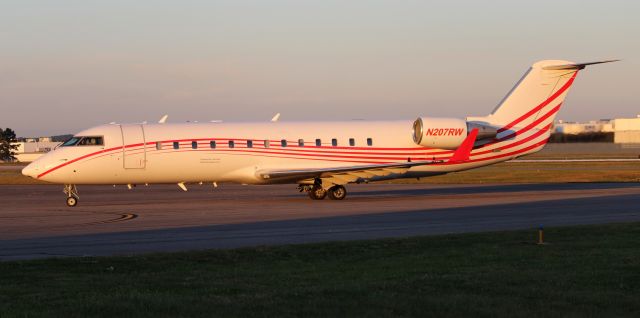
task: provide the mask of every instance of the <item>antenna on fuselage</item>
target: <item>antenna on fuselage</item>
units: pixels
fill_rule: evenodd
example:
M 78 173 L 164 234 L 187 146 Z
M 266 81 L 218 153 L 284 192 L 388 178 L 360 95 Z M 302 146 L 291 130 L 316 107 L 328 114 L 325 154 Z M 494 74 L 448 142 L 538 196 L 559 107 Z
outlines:
M 277 122 L 279 119 L 281 114 L 279 113 L 276 114 L 272 117 L 271 122 Z
M 163 124 L 166 123 L 167 119 L 168 119 L 168 115 L 166 113 L 158 122 L 159 124 Z

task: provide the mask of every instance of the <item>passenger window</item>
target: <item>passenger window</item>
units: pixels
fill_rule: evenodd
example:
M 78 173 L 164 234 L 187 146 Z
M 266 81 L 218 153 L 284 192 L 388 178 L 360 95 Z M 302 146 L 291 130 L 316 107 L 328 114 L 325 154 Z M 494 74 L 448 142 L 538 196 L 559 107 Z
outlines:
M 210 141 L 210 147 L 211 149 L 215 149 L 216 147 L 216 141 Z
M 355 146 L 355 139 L 353 138 L 349 138 L 349 145 L 351 146 Z
M 336 147 L 337 145 L 338 147 L 338 142 L 336 138 L 333 138 L 332 141 L 332 146 Z
M 303 139 L 299 139 L 298 142 L 298 146 L 300 147 L 304 147 L 304 141 Z
M 162 143 L 160 142 L 156 142 L 156 148 L 157 150 L 161 150 L 162 148 Z
M 269 148 L 270 144 L 270 141 L 268 140 L 264 140 L 264 148 Z
M 235 142 L 232 140 L 231 139 L 228 143 L 228 147 L 230 148 L 234 148 L 235 146 Z
M 253 141 L 251 140 L 247 140 L 247 148 L 252 148 L 253 146 Z
M 284 139 L 282 139 L 281 142 L 281 146 L 283 147 L 287 147 L 287 141 Z
M 101 137 L 83 137 L 78 144 L 78 145 L 83 146 L 102 146 L 103 144 L 103 138 Z
M 316 139 L 315 142 L 316 146 L 320 147 L 322 144 L 321 139 Z
M 373 143 L 372 138 L 367 138 L 367 145 L 369 146 L 373 146 Z
M 71 146 L 75 146 L 80 140 L 80 138 L 78 137 L 72 137 L 66 141 L 61 145 L 62 147 Z
M 191 145 L 192 149 L 197 149 L 198 147 L 198 145 L 196 141 L 192 141 Z
M 179 149 L 179 142 L 173 142 L 173 149 Z

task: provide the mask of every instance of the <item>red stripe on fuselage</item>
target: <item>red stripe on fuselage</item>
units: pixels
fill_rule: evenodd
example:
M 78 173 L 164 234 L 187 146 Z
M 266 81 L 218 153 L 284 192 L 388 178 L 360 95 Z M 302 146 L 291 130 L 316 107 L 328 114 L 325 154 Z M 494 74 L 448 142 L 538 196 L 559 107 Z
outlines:
M 423 148 L 376 148 L 354 147 L 321 147 L 313 146 L 305 148 L 316 148 L 314 149 L 294 149 L 281 150 L 282 154 L 289 154 L 285 151 L 293 151 L 308 152 L 311 154 L 293 154 L 297 156 L 312 156 L 316 153 L 323 152 L 327 154 L 314 156 L 319 157 L 347 158 L 360 159 L 378 159 L 383 160 L 392 159 L 402 160 L 406 157 L 390 158 L 386 157 L 356 156 L 349 156 L 329 155 L 329 153 L 335 153 L 327 150 L 336 149 L 373 150 L 410 150 L 419 151 Z M 64 163 L 48 170 L 38 175 L 38 179 L 56 170 L 83 159 L 112 151 L 148 145 L 153 145 L 157 142 L 146 142 L 105 149 L 100 151 L 84 155 Z M 559 110 L 561 104 L 559 104 L 543 116 L 521 130 L 500 138 L 491 143 L 483 145 L 477 148 L 483 148 L 493 144 L 507 140 L 525 132 L 536 126 Z M 162 143 L 185 142 L 187 145 L 193 141 L 230 140 L 237 140 L 239 139 L 219 138 L 199 138 L 197 139 L 189 139 L 161 141 Z M 407 154 L 410 157 L 418 157 L 426 155 L 448 154 L 452 151 L 440 151 L 431 153 L 427 152 L 423 152 L 415 154 L 407 153 L 389 153 L 395 155 Z M 575 77 L 577 73 L 576 71 L 571 79 L 557 92 L 552 97 L 555 98 L 561 94 L 560 91 L 566 90 Z M 536 112 L 528 112 L 528 116 L 513 122 L 518 123 L 530 116 Z M 542 107 L 546 106 L 551 100 L 551 98 L 544 102 Z M 263 148 L 280 151 L 280 149 L 275 148 Z M 482 153 L 472 153 L 473 157 Z M 348 152 L 335 152 L 336 153 L 350 153 Z M 320 148 L 320 152 L 315 150 Z M 340 160 L 330 160 L 334 162 Z

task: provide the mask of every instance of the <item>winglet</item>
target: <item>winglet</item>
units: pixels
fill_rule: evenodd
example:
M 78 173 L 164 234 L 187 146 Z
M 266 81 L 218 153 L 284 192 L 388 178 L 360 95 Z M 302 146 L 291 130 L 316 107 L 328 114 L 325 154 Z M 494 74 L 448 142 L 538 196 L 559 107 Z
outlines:
M 168 116 L 166 113 L 158 122 L 159 124 L 163 124 L 166 123 Z
M 543 69 L 546 70 L 581 70 L 590 65 L 600 64 L 620 61 L 619 59 L 615 59 L 613 60 L 607 60 L 591 62 L 581 63 L 576 63 L 560 65 L 554 65 L 544 66 Z
M 279 113 L 276 114 L 272 117 L 271 122 L 277 122 L 279 119 L 281 114 Z
M 478 128 L 474 128 L 462 143 L 456 150 L 451 158 L 448 162 L 463 162 L 468 160 L 470 156 L 470 153 L 473 148 L 477 136 L 479 131 Z

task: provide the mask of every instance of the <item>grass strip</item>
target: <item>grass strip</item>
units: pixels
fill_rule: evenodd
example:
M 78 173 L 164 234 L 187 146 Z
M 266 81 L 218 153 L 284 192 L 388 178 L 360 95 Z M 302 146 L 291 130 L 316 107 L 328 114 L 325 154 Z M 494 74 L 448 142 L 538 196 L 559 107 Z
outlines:
M 0 317 L 52 316 L 82 317 L 91 316 L 124 316 L 147 317 L 170 316 L 208 317 L 215 316 L 320 316 L 421 316 L 476 316 L 507 317 L 562 316 L 567 317 L 640 316 L 640 223 L 561 227 L 546 230 L 547 245 L 535 245 L 536 230 L 451 235 L 378 240 L 160 254 L 126 257 L 74 258 L 6 262 L 0 262 Z
M 640 162 L 583 162 L 561 163 L 554 162 L 550 163 L 528 163 L 506 162 L 490 166 L 459 172 L 450 173 L 445 175 L 422 178 L 418 180 L 414 179 L 398 179 L 385 182 L 398 183 L 472 184 L 489 183 L 546 183 L 553 182 L 557 183 L 578 182 L 640 182 Z M 47 182 L 36 180 L 22 175 L 20 170 L 0 170 L 0 184 L 10 185 L 17 184 L 52 184 Z

